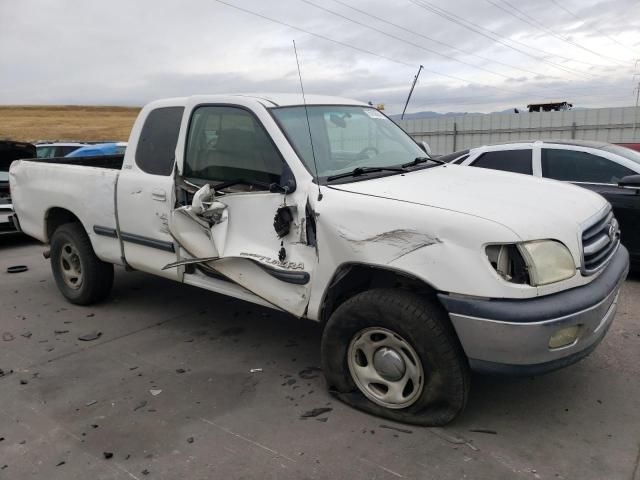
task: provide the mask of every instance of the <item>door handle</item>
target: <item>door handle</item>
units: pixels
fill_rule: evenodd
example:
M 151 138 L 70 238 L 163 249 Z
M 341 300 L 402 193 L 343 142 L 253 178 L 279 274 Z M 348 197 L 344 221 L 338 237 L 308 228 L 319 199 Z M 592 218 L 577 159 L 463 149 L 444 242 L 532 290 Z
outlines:
M 153 189 L 151 195 L 153 200 L 165 202 L 163 201 L 166 201 L 166 192 L 162 190 L 157 189 Z

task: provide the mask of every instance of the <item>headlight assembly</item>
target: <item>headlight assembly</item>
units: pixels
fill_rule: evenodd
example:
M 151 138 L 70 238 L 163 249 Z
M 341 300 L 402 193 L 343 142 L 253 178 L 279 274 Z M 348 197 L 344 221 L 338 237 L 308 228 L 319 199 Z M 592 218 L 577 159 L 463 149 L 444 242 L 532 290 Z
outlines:
M 539 286 L 557 282 L 573 277 L 576 273 L 576 267 L 572 256 L 567 247 L 558 241 L 550 240 L 537 240 L 517 244 L 497 245 L 491 245 L 486 248 L 486 254 L 491 264 L 500 276 L 511 283 L 526 284 L 533 286 Z

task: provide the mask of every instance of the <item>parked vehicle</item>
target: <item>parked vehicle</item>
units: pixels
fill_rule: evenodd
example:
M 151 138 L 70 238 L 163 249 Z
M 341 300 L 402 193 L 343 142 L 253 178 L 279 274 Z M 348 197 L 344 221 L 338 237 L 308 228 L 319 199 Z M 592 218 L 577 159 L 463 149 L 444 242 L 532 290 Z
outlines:
M 0 140 L 0 235 L 7 233 L 15 233 L 17 230 L 13 220 L 14 216 L 11 197 L 9 181 L 9 167 L 14 160 L 22 158 L 33 158 L 36 153 L 35 146 L 29 143 Z
M 70 158 L 99 156 L 108 155 L 120 155 L 124 153 L 127 145 L 125 142 L 113 142 L 111 143 L 106 143 L 86 145 L 81 148 L 75 150 L 65 156 Z
M 521 142 L 484 146 L 458 152 L 439 158 L 453 163 L 513 172 L 570 182 L 603 195 L 612 204 L 614 214 L 619 223 L 622 234 L 622 242 L 629 251 L 634 270 L 640 268 L 640 153 L 621 146 L 600 142 L 568 140 L 550 140 L 545 141 Z
M 467 401 L 470 368 L 481 372 L 533 375 L 569 365 L 589 354 L 603 338 L 614 318 L 620 286 L 628 271 L 628 252 L 619 242 L 617 224 L 605 199 L 584 189 L 520 175 L 448 165 L 429 158 L 409 136 L 381 112 L 363 103 L 334 97 L 310 96 L 305 106 L 298 95 L 188 97 L 156 101 L 144 107 L 135 123 L 120 168 L 102 168 L 51 163 L 20 161 L 11 166 L 11 187 L 23 231 L 50 245 L 51 268 L 59 289 L 70 302 L 86 305 L 106 298 L 113 282 L 113 264 L 125 266 L 323 323 L 322 366 L 330 390 L 349 405 L 394 420 L 427 425 L 445 424 L 457 416 Z
M 640 152 L 640 143 L 618 143 L 614 145 L 617 145 L 630 149 Z
M 69 142 L 55 142 L 53 143 L 42 143 L 36 144 L 37 154 L 37 158 L 44 158 L 63 157 L 80 148 L 87 146 L 85 143 Z

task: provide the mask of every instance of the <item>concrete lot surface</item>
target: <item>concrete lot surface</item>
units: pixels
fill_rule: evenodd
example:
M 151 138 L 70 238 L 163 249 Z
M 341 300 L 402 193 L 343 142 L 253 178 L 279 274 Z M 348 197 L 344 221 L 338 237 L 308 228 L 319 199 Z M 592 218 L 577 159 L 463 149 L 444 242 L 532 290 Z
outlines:
M 310 367 L 319 367 L 320 328 L 312 322 L 300 321 L 266 309 L 140 273 L 118 272 L 110 301 L 89 308 L 69 305 L 56 290 L 42 246 L 23 237 L 0 238 L 0 367 L 6 374 L 0 378 L 0 479 L 202 479 L 209 478 L 338 479 L 385 479 L 408 478 L 445 479 L 639 479 L 640 415 L 640 281 L 632 278 L 625 283 L 617 318 L 601 346 L 582 363 L 545 376 L 508 381 L 474 376 L 467 411 L 447 428 L 422 428 L 394 424 L 356 411 L 331 398 L 319 373 Z M 300 416 L 315 408 L 332 408 L 322 415 L 305 419 Z M 8 275 L 7 266 L 27 264 L 28 272 Z M 81 341 L 77 338 L 95 330 L 103 333 L 96 341 Z

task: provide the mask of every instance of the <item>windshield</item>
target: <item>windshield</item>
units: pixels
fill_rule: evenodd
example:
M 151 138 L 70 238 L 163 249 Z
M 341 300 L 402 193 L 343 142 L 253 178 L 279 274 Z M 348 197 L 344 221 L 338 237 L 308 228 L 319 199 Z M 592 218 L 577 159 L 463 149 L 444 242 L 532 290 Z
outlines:
M 633 161 L 640 165 L 640 152 L 634 150 L 626 147 L 611 144 L 601 148 L 602 150 L 619 155 L 625 158 Z
M 315 176 L 315 169 L 311 146 L 309 131 L 310 126 L 319 179 L 323 181 L 328 177 L 353 171 L 356 167 L 396 167 L 426 156 L 425 152 L 399 127 L 379 111 L 373 108 L 357 106 L 308 106 L 309 127 L 307 123 L 304 106 L 275 108 L 271 111 L 308 170 Z

